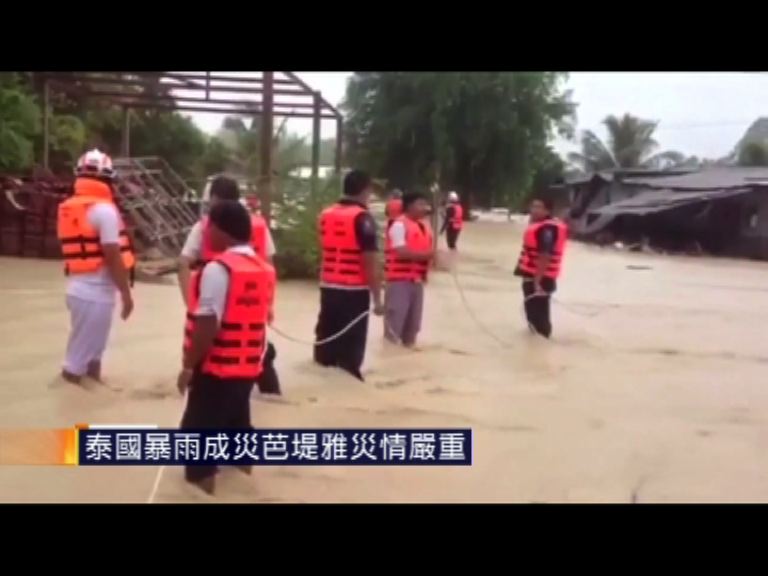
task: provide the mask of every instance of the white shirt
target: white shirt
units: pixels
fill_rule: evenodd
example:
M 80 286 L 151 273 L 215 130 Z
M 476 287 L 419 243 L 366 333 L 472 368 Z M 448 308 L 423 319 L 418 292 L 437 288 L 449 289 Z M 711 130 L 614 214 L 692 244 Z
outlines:
M 401 248 L 406 246 L 406 230 L 404 222 L 397 220 L 391 224 L 388 232 L 391 245 L 394 248 Z
M 66 294 L 87 301 L 109 304 L 113 304 L 116 298 L 117 288 L 106 266 L 102 265 L 96 272 L 72 275 L 68 277 Z M 119 244 L 120 219 L 118 209 L 114 204 L 106 202 L 100 202 L 91 206 L 87 212 L 88 223 L 98 232 L 100 244 Z
M 203 235 L 203 228 L 202 221 L 199 221 L 194 224 L 189 233 L 182 250 L 181 255 L 193 261 L 200 259 L 202 249 Z M 270 259 L 275 255 L 276 251 L 273 239 L 269 228 L 266 228 L 266 236 L 265 240 L 266 244 L 266 254 Z
M 226 304 L 229 285 L 229 273 L 226 267 L 219 262 L 213 261 L 205 265 L 201 274 L 199 299 L 195 315 L 200 316 L 208 316 L 215 314 L 219 323 L 222 319 Z M 240 245 L 228 248 L 227 251 L 254 256 L 255 252 L 250 245 Z

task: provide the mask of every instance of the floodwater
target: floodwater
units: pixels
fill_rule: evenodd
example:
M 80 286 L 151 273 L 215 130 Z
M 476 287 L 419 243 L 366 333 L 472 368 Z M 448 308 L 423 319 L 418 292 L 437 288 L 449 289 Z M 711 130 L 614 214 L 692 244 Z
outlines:
M 421 351 L 411 352 L 382 343 L 380 318 L 371 321 L 364 385 L 338 371 L 312 365 L 310 347 L 274 337 L 285 395 L 280 401 L 253 397 L 253 421 L 258 427 L 471 427 L 474 435 L 473 466 L 452 468 L 378 467 L 259 467 L 250 478 L 231 470 L 222 471 L 214 499 L 184 485 L 181 469 L 9 466 L 0 468 L 0 502 L 768 502 L 768 386 L 765 375 L 768 370 L 768 266 L 757 262 L 634 254 L 571 243 L 553 309 L 555 336 L 550 342 L 529 334 L 522 315 L 519 281 L 512 276 L 523 226 L 502 220 L 469 223 L 461 239 L 456 277 L 439 271 L 429 281 Z M 0 269 L 0 429 L 69 427 L 76 423 L 148 423 L 175 427 L 184 404 L 175 391 L 183 313 L 176 285 L 137 285 L 135 315 L 126 323 L 116 320 L 105 366 L 110 386 L 85 390 L 63 383 L 56 377 L 68 329 L 59 263 L 3 258 Z M 282 331 L 311 340 L 318 306 L 317 288 L 311 283 L 281 283 L 275 323 Z

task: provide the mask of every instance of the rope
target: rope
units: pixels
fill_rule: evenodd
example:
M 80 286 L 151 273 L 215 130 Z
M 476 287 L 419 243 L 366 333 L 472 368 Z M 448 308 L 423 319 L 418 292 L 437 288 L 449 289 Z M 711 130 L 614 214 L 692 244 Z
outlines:
M 271 331 L 290 341 L 301 344 L 311 346 L 320 346 L 333 341 L 339 338 L 364 318 L 370 314 L 370 310 L 366 310 L 349 323 L 347 326 L 335 334 L 321 340 L 314 341 L 304 340 L 290 335 L 282 331 L 273 325 L 270 327 Z
M 523 305 L 531 299 L 538 297 L 551 297 L 552 301 L 556 303 L 573 314 L 590 318 L 594 317 L 600 313 L 600 310 L 590 313 L 579 311 L 573 308 L 573 305 L 565 303 L 558 299 L 547 293 L 534 293 L 524 298 Z M 533 279 L 527 278 L 523 279 L 523 283 L 528 283 L 533 282 Z
M 321 346 L 339 338 L 364 318 L 370 314 L 369 310 L 362 313 L 341 330 L 335 334 L 321 340 L 311 341 L 298 338 L 282 331 L 274 325 L 270 326 L 270 330 L 285 339 L 300 344 L 310 346 Z M 395 344 L 402 344 L 400 338 L 393 332 L 384 318 L 385 328 L 389 334 L 393 339 Z
M 476 316 L 468 302 L 467 298 L 459 281 L 456 269 L 452 267 L 451 274 L 464 306 L 468 314 L 480 329 L 498 343 L 505 347 L 511 345 L 500 338 L 483 324 Z M 552 297 L 552 295 L 547 293 L 534 293 L 524 298 L 522 304 L 524 316 L 525 314 L 524 307 L 526 302 L 535 298 L 551 298 L 551 300 L 564 308 L 574 314 L 586 317 L 593 317 L 600 313 L 599 310 L 593 313 L 586 313 L 573 309 L 572 306 Z M 533 282 L 533 279 L 524 279 L 523 282 Z M 529 323 L 529 329 L 535 331 L 534 327 Z
M 455 266 L 451 268 L 451 274 L 460 296 L 463 304 L 468 314 L 479 328 L 499 344 L 506 347 L 511 345 L 510 344 L 501 339 L 484 325 L 475 315 L 469 304 L 462 287 L 458 279 L 458 275 L 456 271 L 456 267 Z
M 336 340 L 342 336 L 371 313 L 367 310 L 354 319 L 346 326 L 338 332 L 321 340 L 306 340 L 290 335 L 273 325 L 269 329 L 286 340 L 306 346 L 321 346 Z M 506 347 L 511 346 L 511 344 L 502 339 L 484 325 L 474 313 L 459 280 L 455 265 L 451 270 L 451 275 L 466 311 L 475 324 L 487 335 L 499 344 Z M 573 310 L 570 306 L 552 298 L 552 300 L 575 314 L 588 317 L 594 317 L 598 312 L 591 314 Z M 549 293 L 534 293 L 524 298 L 523 305 L 528 301 L 534 298 L 542 297 L 551 298 Z M 401 340 L 388 326 L 385 318 L 385 329 L 397 344 L 402 344 Z M 532 282 L 532 279 L 524 279 L 523 282 Z

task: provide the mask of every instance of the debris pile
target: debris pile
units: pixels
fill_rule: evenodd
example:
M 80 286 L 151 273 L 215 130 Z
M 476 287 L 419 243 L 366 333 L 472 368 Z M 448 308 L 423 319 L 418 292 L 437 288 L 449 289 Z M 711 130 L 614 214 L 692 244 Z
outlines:
M 45 175 L 19 179 L 0 176 L 0 255 L 42 258 L 60 258 L 61 252 L 56 233 L 57 205 L 71 193 L 72 181 Z
M 150 278 L 173 272 L 176 268 L 176 259 L 188 232 L 198 216 L 184 201 L 184 196 L 188 191 L 183 181 L 160 158 L 146 159 L 117 159 L 115 163 L 120 177 L 115 188 L 116 200 L 133 241 L 138 260 L 137 278 Z M 0 175 L 0 255 L 35 258 L 61 258 L 61 252 L 56 230 L 58 205 L 72 193 L 73 177 L 59 177 L 45 171 L 37 171 L 28 177 L 18 178 Z

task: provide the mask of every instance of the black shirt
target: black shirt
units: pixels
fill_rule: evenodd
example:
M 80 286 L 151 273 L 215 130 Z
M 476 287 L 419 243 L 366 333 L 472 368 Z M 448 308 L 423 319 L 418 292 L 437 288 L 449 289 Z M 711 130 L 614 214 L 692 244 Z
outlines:
M 549 224 L 540 227 L 537 233 L 537 242 L 540 253 L 551 255 L 553 254 L 557 243 L 559 231 L 557 226 Z
M 338 203 L 342 205 L 356 205 L 365 208 L 366 211 L 357 215 L 355 219 L 355 230 L 356 238 L 362 252 L 378 252 L 378 237 L 377 226 L 375 220 L 368 210 L 366 206 L 362 203 L 350 198 L 341 198 Z

